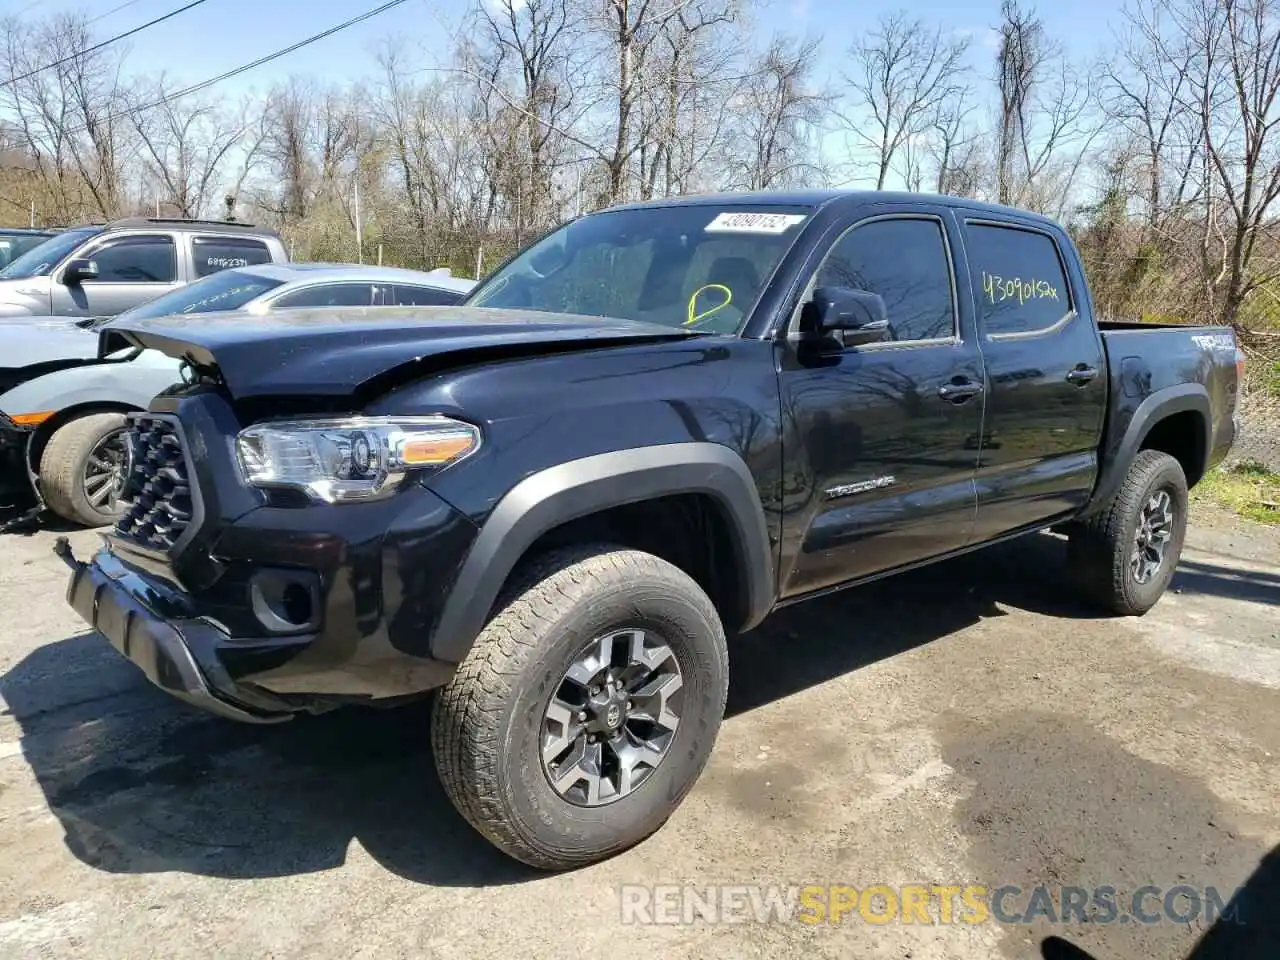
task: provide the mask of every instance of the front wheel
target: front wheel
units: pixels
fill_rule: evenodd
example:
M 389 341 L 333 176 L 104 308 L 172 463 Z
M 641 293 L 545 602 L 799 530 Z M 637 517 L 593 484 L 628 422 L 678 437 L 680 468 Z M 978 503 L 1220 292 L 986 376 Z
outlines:
M 40 492 L 48 507 L 62 518 L 87 527 L 105 526 L 113 523 L 121 512 L 119 497 L 128 463 L 124 445 L 128 421 L 123 413 L 105 412 L 81 416 L 60 426 L 51 436 L 41 455 L 39 481 Z
M 709 598 L 687 574 L 651 554 L 604 545 L 592 545 L 551 552 L 518 574 L 450 683 L 437 697 L 432 720 L 432 749 L 446 794 L 471 825 L 507 855 L 541 869 L 567 869 L 602 860 L 645 839 L 667 820 L 699 776 L 711 752 L 724 712 L 729 678 L 723 627 Z
M 1152 449 L 1138 452 L 1122 485 L 1109 504 L 1090 519 L 1071 527 L 1067 562 L 1084 595 L 1096 605 L 1120 615 L 1141 615 L 1153 607 L 1163 594 L 1175 572 L 1184 542 L 1188 510 L 1188 484 L 1180 463 L 1169 455 Z

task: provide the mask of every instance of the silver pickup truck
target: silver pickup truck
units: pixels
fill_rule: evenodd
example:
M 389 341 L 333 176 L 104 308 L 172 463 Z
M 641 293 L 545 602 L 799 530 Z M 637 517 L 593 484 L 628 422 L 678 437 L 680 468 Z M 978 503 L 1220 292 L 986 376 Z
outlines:
M 141 218 L 126 218 L 103 224 L 79 226 L 60 232 L 13 260 L 0 273 L 0 322 L 38 317 L 87 317 L 116 315 L 186 284 L 228 268 L 289 260 L 288 255 L 276 231 L 252 225 L 215 221 Z

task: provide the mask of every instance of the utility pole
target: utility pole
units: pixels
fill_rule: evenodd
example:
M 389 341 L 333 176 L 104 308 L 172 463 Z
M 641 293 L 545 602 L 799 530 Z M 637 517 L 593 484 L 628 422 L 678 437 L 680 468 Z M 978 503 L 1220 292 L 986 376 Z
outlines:
M 35 202 L 33 198 L 30 203 L 30 227 L 34 229 L 36 225 Z
M 363 244 L 359 186 L 359 174 L 357 169 L 357 173 L 354 185 L 354 216 L 356 240 L 358 251 L 358 262 L 363 265 Z

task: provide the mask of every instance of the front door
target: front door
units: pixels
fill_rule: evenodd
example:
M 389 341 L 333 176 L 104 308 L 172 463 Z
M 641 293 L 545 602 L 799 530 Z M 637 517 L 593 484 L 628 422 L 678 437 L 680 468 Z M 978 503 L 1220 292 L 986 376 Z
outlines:
M 1095 480 L 1107 397 L 1106 365 L 1101 339 L 1087 312 L 1081 313 L 1061 252 L 1066 239 L 1046 229 L 985 217 L 964 224 L 964 242 L 976 300 L 988 391 L 983 441 L 977 476 L 978 508 L 976 538 L 986 540 L 1078 510 L 1088 501 Z
M 114 316 L 130 308 L 155 298 L 179 286 L 177 251 L 173 238 L 165 234 L 130 234 L 108 237 L 77 252 L 74 259 L 89 259 L 98 266 L 97 278 L 65 282 L 65 265 L 55 273 L 52 285 L 52 314 L 70 316 Z
M 806 298 L 816 286 L 844 286 L 879 294 L 885 301 L 892 340 L 809 355 L 793 334 L 783 351 L 780 379 L 784 421 L 791 423 L 785 450 L 790 477 L 784 494 L 782 596 L 794 596 L 925 559 L 965 546 L 971 540 L 976 502 L 974 480 L 984 399 L 981 355 L 971 335 L 962 335 L 972 322 L 971 308 L 956 297 L 955 223 L 940 210 L 939 215 L 889 214 L 862 219 L 835 242 L 809 284 Z

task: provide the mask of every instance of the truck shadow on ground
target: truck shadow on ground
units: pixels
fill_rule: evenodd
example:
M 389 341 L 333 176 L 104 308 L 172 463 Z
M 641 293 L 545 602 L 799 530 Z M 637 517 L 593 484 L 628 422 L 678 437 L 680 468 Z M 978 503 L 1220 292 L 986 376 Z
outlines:
M 1268 853 L 1226 906 L 1222 914 L 1199 938 L 1182 960 L 1272 960 L 1280 955 L 1280 914 L 1275 907 L 1280 901 L 1280 846 Z M 1058 935 L 1051 935 L 1040 942 L 1041 960 L 1106 960 L 1105 956 L 1095 954 Z
M 245 726 L 204 715 L 158 692 L 96 635 L 83 634 L 41 647 L 0 677 L 0 694 L 22 729 L 22 750 L 65 834 L 66 845 L 82 862 L 104 871 L 126 873 L 178 871 L 229 878 L 272 877 L 327 870 L 362 855 L 351 841 L 388 870 L 416 882 L 444 885 L 508 884 L 542 876 L 503 857 L 470 829 L 450 805 L 437 779 L 428 746 L 428 707 L 424 703 L 389 711 L 351 709 L 271 727 Z M 1095 617 L 1062 587 L 1062 540 L 1035 536 L 783 611 L 731 646 L 733 678 L 728 714 L 736 715 L 960 630 L 984 618 L 1003 615 L 1003 605 L 1068 617 Z M 1199 569 L 1193 589 L 1232 595 L 1239 581 Z

